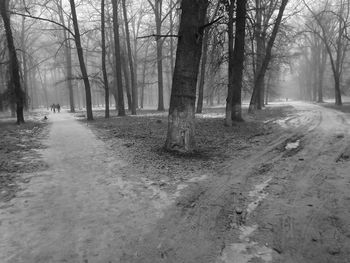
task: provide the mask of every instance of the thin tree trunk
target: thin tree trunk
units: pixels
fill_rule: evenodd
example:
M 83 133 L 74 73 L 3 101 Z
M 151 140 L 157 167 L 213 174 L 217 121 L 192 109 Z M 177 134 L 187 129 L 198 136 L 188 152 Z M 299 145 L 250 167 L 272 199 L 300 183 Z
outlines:
M 170 60 L 171 76 L 173 75 L 174 69 L 174 39 L 172 36 L 170 39 Z M 169 15 L 170 25 L 170 35 L 174 35 L 174 22 L 173 11 L 171 10 Z M 170 0 L 170 9 L 174 5 L 173 0 Z
M 142 82 L 141 99 L 141 107 L 143 110 L 144 104 L 144 92 L 145 86 L 146 74 L 147 64 L 147 60 L 149 48 L 149 44 L 147 44 L 146 49 L 144 61 L 143 65 L 142 78 Z
M 262 29 L 262 13 L 263 13 L 261 0 L 255 0 L 256 4 L 256 19 L 255 32 L 254 32 L 256 40 L 256 63 L 255 74 L 254 79 L 256 80 L 259 73 L 261 69 L 264 57 L 265 49 L 264 44 L 264 40 L 262 34 L 263 30 Z M 257 89 L 254 98 L 254 102 L 256 105 L 256 109 L 262 109 L 263 104 L 261 100 L 264 96 L 264 83 L 262 83 L 258 90 Z M 254 90 L 253 93 L 254 95 Z M 253 95 L 252 98 L 253 100 Z
M 9 2 L 8 0 L 6 1 L 2 0 L 0 3 L 0 13 L 2 17 L 6 34 L 7 44 L 9 53 L 10 73 L 10 91 L 14 93 L 14 98 L 11 99 L 16 103 L 17 125 L 18 124 L 24 123 L 24 117 L 23 113 L 24 103 L 24 93 L 21 87 L 20 79 L 19 66 L 16 50 L 14 43 L 12 32 L 10 18 L 8 14 Z
M 114 37 L 115 59 L 116 65 L 115 63 L 116 69 L 117 80 L 118 96 L 118 116 L 125 116 L 124 100 L 123 89 L 122 77 L 121 60 L 121 52 L 120 47 L 119 32 L 118 11 L 118 1 L 116 0 L 112 0 L 113 10 L 113 21 Z
M 70 40 L 68 39 L 68 35 L 66 30 L 64 28 L 63 32 L 63 36 L 65 41 L 65 45 L 64 49 L 66 66 L 66 75 L 67 87 L 69 92 L 69 96 L 70 112 L 75 112 L 74 97 L 73 87 L 72 78 L 73 73 L 72 72 L 72 58 Z M 59 12 L 58 10 L 60 21 L 64 26 L 66 24 L 64 18 L 62 0 L 60 0 L 59 4 L 57 5 Z M 68 22 L 68 28 L 69 26 L 70 22 L 69 24 Z
M 74 0 L 69 0 L 71 8 L 72 17 L 74 30 L 75 33 L 74 38 L 77 50 L 79 62 L 83 80 L 84 80 L 85 92 L 86 98 L 86 102 L 87 120 L 93 120 L 92 106 L 91 97 L 91 89 L 89 80 L 88 76 L 84 59 L 83 50 L 81 44 L 80 34 L 79 29 L 76 12 L 75 8 L 75 4 Z
M 130 39 L 130 35 L 128 21 L 126 5 L 126 1 L 122 0 L 123 12 L 125 28 L 126 43 L 129 66 L 130 70 L 131 86 L 132 102 L 131 109 L 131 113 L 132 115 L 136 115 L 136 109 L 138 105 L 137 92 L 137 85 L 135 77 L 135 72 L 133 60 L 132 55 Z
M 234 11 L 235 1 L 231 1 L 229 8 L 228 17 L 229 15 L 228 30 L 228 48 L 229 52 L 228 73 L 229 78 L 228 81 L 228 89 L 226 101 L 226 105 L 225 124 L 227 126 L 232 126 L 232 107 L 233 85 L 233 74 L 232 74 L 235 61 L 233 60 L 234 50 L 234 37 L 233 33 L 234 19 L 233 14 L 234 16 Z
M 132 99 L 130 89 L 130 81 L 129 76 L 130 76 L 127 63 L 127 59 L 124 51 L 121 55 L 121 64 L 124 77 L 125 83 L 125 87 L 127 98 L 128 106 L 128 110 L 131 111 L 132 107 Z M 123 50 L 125 50 L 124 48 Z
M 23 81 L 24 99 L 24 109 L 27 110 L 28 110 L 28 78 L 27 59 L 26 47 L 25 38 L 25 18 L 23 15 L 22 19 L 21 38 L 21 44 L 22 52 L 21 50 L 22 57 L 23 75 Z
M 208 58 L 209 37 L 210 36 L 209 32 L 209 28 L 204 29 L 203 45 L 202 58 L 200 66 L 200 78 L 198 86 L 198 93 L 197 106 L 196 113 L 202 113 L 203 106 L 204 88 L 205 82 L 206 66 Z M 212 14 L 211 21 L 212 22 L 217 14 L 218 11 L 220 6 L 220 1 L 219 1 L 216 6 L 214 13 Z
M 158 87 L 158 106 L 157 110 L 159 111 L 163 111 L 165 110 L 164 106 L 164 102 L 163 89 L 164 91 L 163 82 L 163 57 L 162 52 L 163 40 L 158 36 L 161 35 L 161 26 L 162 22 L 161 15 L 162 10 L 161 5 L 161 0 L 156 0 L 155 14 L 156 30 L 156 36 L 157 34 L 156 41 L 157 53 L 157 57 Z
M 105 30 L 105 0 L 101 0 L 101 38 L 102 58 L 101 56 L 103 78 L 105 94 L 105 118 L 109 118 L 110 117 L 109 106 L 109 87 L 107 71 L 106 66 L 106 49 Z
M 203 26 L 205 22 L 206 12 L 208 4 L 208 0 L 197 1 L 189 0 L 183 0 L 181 4 L 182 6 L 182 12 L 180 26 L 178 35 L 182 36 L 178 40 L 175 66 L 173 79 L 168 121 L 168 128 L 167 139 L 165 145 L 166 149 L 179 152 L 192 152 L 195 148 L 195 125 L 194 127 L 195 117 L 196 85 L 202 49 L 203 31 Z

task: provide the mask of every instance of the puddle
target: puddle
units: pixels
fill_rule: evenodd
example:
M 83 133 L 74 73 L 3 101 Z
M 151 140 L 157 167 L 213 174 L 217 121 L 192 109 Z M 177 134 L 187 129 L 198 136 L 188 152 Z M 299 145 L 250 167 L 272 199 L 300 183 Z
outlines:
M 300 145 L 300 140 L 296 140 L 298 141 L 288 143 L 285 147 L 286 150 L 290 150 L 297 149 Z

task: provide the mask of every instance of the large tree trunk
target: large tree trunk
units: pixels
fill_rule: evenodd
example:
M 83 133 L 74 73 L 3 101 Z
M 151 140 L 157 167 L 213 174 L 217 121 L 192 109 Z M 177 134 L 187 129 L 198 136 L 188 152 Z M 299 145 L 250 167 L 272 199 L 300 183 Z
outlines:
M 101 57 L 103 78 L 105 94 L 105 118 L 109 118 L 110 117 L 109 106 L 109 87 L 107 71 L 106 66 L 106 50 L 105 31 L 105 0 L 101 0 L 101 44 L 102 52 Z
M 288 2 L 288 0 L 282 0 L 281 6 L 280 6 L 277 18 L 274 25 L 271 36 L 268 42 L 266 49 L 264 58 L 260 68 L 258 72 L 257 71 L 257 76 L 254 82 L 254 88 L 249 107 L 249 111 L 251 114 L 254 110 L 259 109 L 258 106 L 259 100 L 260 102 L 260 97 L 259 92 L 264 84 L 264 78 L 270 61 L 272 56 L 272 51 L 273 45 L 277 35 L 282 19 L 285 8 Z
M 179 35 L 174 72 L 168 120 L 168 131 L 165 146 L 166 149 L 179 152 L 192 152 L 195 148 L 195 113 L 196 85 L 202 49 L 203 30 L 206 15 L 206 11 L 208 4 L 208 0 L 192 1 L 194 0 L 183 0 L 181 4 L 182 12 L 180 26 L 178 35 Z
M 242 104 L 241 99 L 243 76 L 244 65 L 245 51 L 245 32 L 246 28 L 247 0 L 241 0 L 237 1 L 236 22 L 235 44 L 233 54 L 233 60 L 234 64 L 233 65 L 231 74 L 233 75 L 232 108 L 232 114 L 231 119 L 234 121 L 242 121 Z
M 74 33 L 74 38 L 77 50 L 80 67 L 84 83 L 85 88 L 86 102 L 87 120 L 93 120 L 92 106 L 91 97 L 91 89 L 89 80 L 87 72 L 83 54 L 83 50 L 81 44 L 80 34 L 79 29 L 76 12 L 75 8 L 75 4 L 74 0 L 70 0 L 71 11 L 72 15 L 73 24 L 75 35 Z
M 335 87 L 335 104 L 339 106 L 343 105 L 342 104 L 341 92 L 340 87 L 340 73 L 339 75 L 335 75 L 334 77 Z
M 126 43 L 128 59 L 130 71 L 131 85 L 132 102 L 131 109 L 131 113 L 132 115 L 136 115 L 136 109 L 138 105 L 137 92 L 137 86 L 136 77 L 133 60 L 132 55 L 130 39 L 130 35 L 128 21 L 126 5 L 126 1 L 122 0 L 123 12 L 125 28 Z
M 116 0 L 112 0 L 113 10 L 113 21 L 114 37 L 115 59 L 116 73 L 117 77 L 118 99 L 118 116 L 125 116 L 124 98 L 123 91 L 122 77 L 121 60 L 121 52 L 120 47 L 119 32 L 118 11 L 118 1 Z
M 21 87 L 20 78 L 19 65 L 15 47 L 14 44 L 11 26 L 10 19 L 8 13 L 9 1 L 1 0 L 0 3 L 0 10 L 1 16 L 3 20 L 6 34 L 7 44 L 9 53 L 10 73 L 10 92 L 14 94 L 12 101 L 15 101 L 16 105 L 17 123 L 18 124 L 24 123 L 24 117 L 23 113 L 24 103 L 24 93 Z

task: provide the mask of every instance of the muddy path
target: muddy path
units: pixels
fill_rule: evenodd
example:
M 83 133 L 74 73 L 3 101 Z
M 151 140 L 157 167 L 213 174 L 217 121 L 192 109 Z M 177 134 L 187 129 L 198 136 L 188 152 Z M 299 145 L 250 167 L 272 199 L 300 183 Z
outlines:
M 70 262 L 127 262 L 127 258 L 135 253 L 134 245 L 157 221 L 161 217 L 163 208 L 168 205 L 171 201 L 166 194 L 153 188 L 136 173 L 129 168 L 125 170 L 126 164 L 113 156 L 113 152 L 102 142 L 96 139 L 88 127 L 78 123 L 69 113 L 50 114 L 51 127 L 48 138 L 45 142 L 47 149 L 40 151 L 44 161 L 48 164 L 49 168 L 43 172 L 33 173 L 22 176 L 27 178 L 29 182 L 24 186 L 25 190 L 20 192 L 6 205 L 7 209 L 0 209 L 0 262 L 23 262 L 27 263 Z
M 286 133 L 276 134 L 276 138 L 264 151 L 252 154 L 243 160 L 229 164 L 223 169 L 210 176 L 207 181 L 191 186 L 184 197 L 178 199 L 176 205 L 160 220 L 159 224 L 148 237 L 147 247 L 142 246 L 139 258 L 134 262 L 201 262 L 232 263 L 265 262 L 350 262 L 350 215 L 349 202 L 350 198 L 349 125 L 349 116 L 339 112 L 314 105 L 295 103 L 297 114 L 280 121 Z

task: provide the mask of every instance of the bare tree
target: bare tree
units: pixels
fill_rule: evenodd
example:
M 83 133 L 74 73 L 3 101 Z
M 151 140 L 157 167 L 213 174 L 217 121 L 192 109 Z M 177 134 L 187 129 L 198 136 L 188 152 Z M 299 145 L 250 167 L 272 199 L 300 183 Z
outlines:
M 264 57 L 262 61 L 261 66 L 258 71 L 256 75 L 256 77 L 254 81 L 254 88 L 249 107 L 249 112 L 253 112 L 254 110 L 258 109 L 258 105 L 260 104 L 261 100 L 259 93 L 262 89 L 262 87 L 264 84 L 264 80 L 266 72 L 272 56 L 272 50 L 282 19 L 284 11 L 288 2 L 288 0 L 282 0 L 275 23 L 274 24 L 270 39 L 269 40 L 266 47 Z
M 314 31 L 322 40 L 326 48 L 330 61 L 334 79 L 335 101 L 335 105 L 342 105 L 340 84 L 346 52 L 349 44 L 349 39 L 347 35 L 347 30 L 350 17 L 350 2 L 345 0 L 340 0 L 338 4 L 333 6 L 326 2 L 324 9 L 319 12 L 314 12 L 304 0 L 304 3 L 310 12 L 320 28 L 320 32 Z
M 89 80 L 84 59 L 83 51 L 81 43 L 79 28 L 77 18 L 74 0 L 69 0 L 71 8 L 72 17 L 74 30 L 74 38 L 77 50 L 80 67 L 85 88 L 86 102 L 87 120 L 93 120 L 92 106 L 91 97 L 91 89 Z

